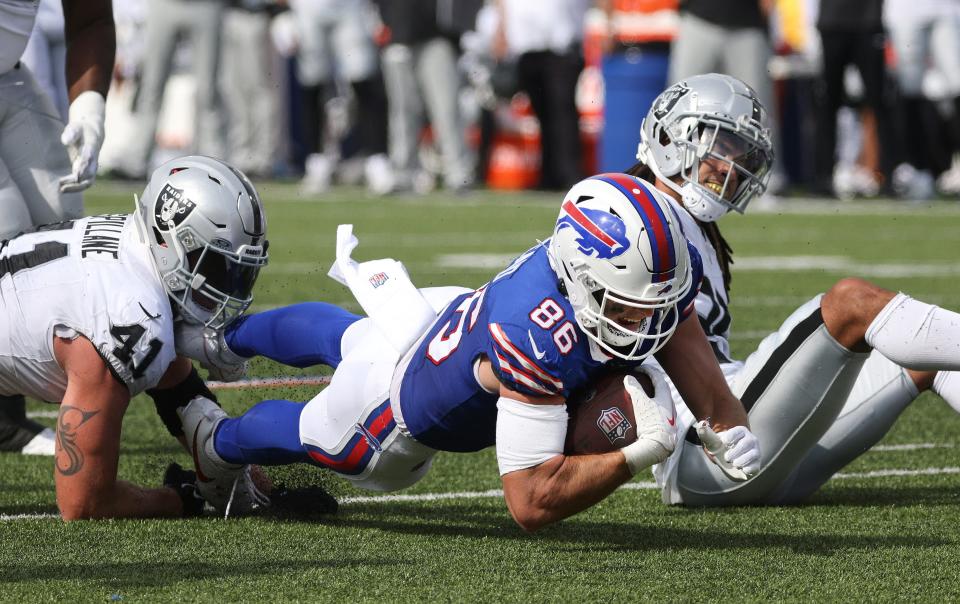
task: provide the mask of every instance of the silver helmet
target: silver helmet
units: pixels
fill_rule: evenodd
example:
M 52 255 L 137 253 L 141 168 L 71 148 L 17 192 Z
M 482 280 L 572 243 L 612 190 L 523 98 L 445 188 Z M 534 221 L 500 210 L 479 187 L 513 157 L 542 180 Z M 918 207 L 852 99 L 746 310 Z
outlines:
M 645 163 L 659 179 L 681 195 L 684 206 L 696 218 L 709 222 L 716 220 L 732 209 L 741 214 L 751 200 L 765 191 L 774 157 L 766 110 L 751 87 L 731 76 L 713 73 L 690 77 L 671 86 L 655 99 L 642 124 L 637 159 Z M 707 164 L 708 169 L 701 172 L 701 164 Z M 680 183 L 673 181 L 679 176 Z
M 187 156 L 166 162 L 155 170 L 141 196 L 136 199 L 135 221 L 149 247 L 163 286 L 180 311 L 184 322 L 201 324 L 219 330 L 241 315 L 252 303 L 252 289 L 260 270 L 267 262 L 266 219 L 262 203 L 252 184 L 240 171 L 217 159 L 201 156 Z

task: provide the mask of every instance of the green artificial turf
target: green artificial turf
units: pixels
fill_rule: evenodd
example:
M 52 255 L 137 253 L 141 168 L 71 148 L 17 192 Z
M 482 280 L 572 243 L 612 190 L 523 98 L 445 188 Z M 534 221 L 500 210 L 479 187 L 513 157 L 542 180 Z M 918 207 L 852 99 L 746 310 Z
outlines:
M 555 602 L 696 601 L 954 601 L 960 598 L 960 436 L 960 418 L 935 395 L 925 394 L 909 408 L 878 448 L 860 457 L 803 506 L 695 510 L 665 507 L 645 474 L 594 508 L 531 536 L 516 527 L 497 493 L 499 482 L 493 451 L 467 455 L 439 454 L 428 477 L 404 493 L 422 495 L 411 501 L 354 499 L 363 495 L 325 471 L 301 466 L 272 470 L 273 477 L 294 484 L 323 484 L 343 501 L 338 515 L 295 520 L 272 518 L 116 521 L 65 523 L 48 515 L 56 512 L 51 459 L 0 455 L 0 601 L 271 601 L 482 601 Z M 292 184 L 262 185 L 267 210 L 271 260 L 257 287 L 256 309 L 309 300 L 326 300 L 357 308 L 346 290 L 325 276 L 333 257 L 336 224 L 351 221 L 360 240 L 356 259 L 391 257 L 404 261 L 417 285 L 482 285 L 509 258 L 549 235 L 560 201 L 559 194 L 479 192 L 463 196 L 372 198 L 359 189 L 339 189 L 315 200 L 299 196 Z M 732 343 L 734 355 L 744 357 L 797 306 L 849 273 L 939 304 L 959 310 L 960 208 L 944 202 L 927 206 L 901 206 L 894 203 L 785 202 L 773 210 L 723 218 L 720 226 L 735 250 Z M 190 460 L 163 429 L 148 398 L 136 398 L 124 422 L 120 477 L 142 484 L 158 485 L 167 462 Z M 317 389 L 304 386 L 220 391 L 224 406 L 233 414 L 264 398 L 310 399 Z M 131 210 L 134 188 L 100 182 L 86 195 L 88 213 Z M 250 373 L 262 377 L 324 373 L 320 367 L 297 371 L 257 360 Z M 31 402 L 30 411 L 52 426 L 51 406 Z

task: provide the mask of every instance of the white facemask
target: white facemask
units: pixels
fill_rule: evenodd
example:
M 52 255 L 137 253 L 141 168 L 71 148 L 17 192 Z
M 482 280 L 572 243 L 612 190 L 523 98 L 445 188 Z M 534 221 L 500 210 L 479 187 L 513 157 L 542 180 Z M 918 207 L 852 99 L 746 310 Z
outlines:
M 697 219 L 703 222 L 713 222 L 719 219 L 729 211 L 729 207 L 717 200 L 700 186 L 688 181 L 680 186 L 680 191 L 682 198 L 683 205 L 688 212 Z

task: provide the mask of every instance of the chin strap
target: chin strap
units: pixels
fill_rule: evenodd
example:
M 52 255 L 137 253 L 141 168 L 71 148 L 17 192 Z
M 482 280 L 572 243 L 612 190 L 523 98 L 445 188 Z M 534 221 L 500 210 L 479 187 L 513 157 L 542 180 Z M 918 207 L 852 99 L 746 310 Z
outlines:
M 729 211 L 728 207 L 722 203 L 714 199 L 699 186 L 690 182 L 685 182 L 680 188 L 681 195 L 683 204 L 689 213 L 702 222 L 713 222 L 719 219 Z

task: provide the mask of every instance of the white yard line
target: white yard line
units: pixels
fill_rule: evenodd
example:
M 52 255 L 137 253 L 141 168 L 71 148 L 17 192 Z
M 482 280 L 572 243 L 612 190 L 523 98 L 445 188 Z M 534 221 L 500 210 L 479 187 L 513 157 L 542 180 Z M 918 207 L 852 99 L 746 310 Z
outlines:
M 944 468 L 927 468 L 915 470 L 898 469 L 880 470 L 856 473 L 837 473 L 831 479 L 847 479 L 870 478 L 897 476 L 951 475 L 960 474 L 960 467 L 946 467 Z
M 869 263 L 842 256 L 796 255 L 798 256 L 767 256 L 761 257 L 739 256 L 735 258 L 734 272 L 760 271 L 799 272 L 820 271 L 878 277 L 932 277 L 960 275 L 960 267 L 954 263 Z M 493 270 L 504 267 L 514 258 L 516 254 L 460 254 L 456 253 L 436 255 L 434 263 L 415 263 L 411 268 L 426 270 L 433 268 L 452 268 Z
M 42 513 L 36 514 L 0 514 L 0 522 L 27 520 L 59 519 L 59 514 Z
M 375 503 L 426 502 L 457 499 L 485 499 L 502 497 L 503 491 L 498 488 L 482 491 L 467 491 L 442 493 L 403 494 L 375 496 L 360 496 L 346 497 L 339 500 L 340 504 L 349 506 L 354 504 Z M 960 474 L 960 467 L 946 467 L 942 468 L 927 468 L 915 470 L 901 469 L 893 469 L 854 473 L 839 473 L 834 475 L 831 480 L 859 479 L 869 478 L 950 475 Z M 0 514 L 0 522 L 30 520 L 59 519 L 58 514 Z M 631 490 L 654 490 L 658 488 L 655 482 L 645 481 L 627 483 L 620 489 Z
M 907 451 L 942 448 L 953 448 L 954 445 L 950 444 L 924 443 L 913 443 L 911 444 L 887 445 L 877 445 L 871 448 L 870 451 L 875 452 L 902 451 Z

